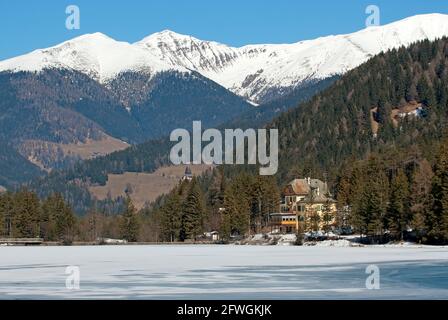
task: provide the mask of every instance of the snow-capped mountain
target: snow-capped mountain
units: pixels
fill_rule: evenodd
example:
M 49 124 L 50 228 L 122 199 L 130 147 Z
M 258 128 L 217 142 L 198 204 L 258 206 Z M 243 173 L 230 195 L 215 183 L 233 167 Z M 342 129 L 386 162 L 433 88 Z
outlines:
M 63 69 L 72 69 L 90 76 L 96 80 L 102 83 L 106 82 L 114 78 L 119 74 L 125 71 L 145 72 L 155 74 L 159 72 L 173 69 L 177 71 L 188 71 L 184 68 L 180 67 L 175 67 L 153 57 L 145 50 L 138 46 L 133 45 L 126 42 L 119 42 L 101 33 L 93 33 L 84 35 L 62 43 L 54 47 L 34 51 L 28 54 L 0 62 L 0 70 L 21 71 L 39 71 L 52 68 Z
M 195 70 L 234 92 L 256 102 L 263 102 L 272 90 L 284 93 L 290 89 L 310 81 L 323 79 L 335 75 L 342 74 L 358 66 L 373 56 L 383 51 L 408 45 L 419 40 L 428 39 L 432 40 L 444 36 L 448 36 L 448 15 L 436 14 L 415 16 L 380 27 L 370 27 L 361 31 L 346 35 L 329 36 L 307 41 L 290 44 L 278 44 L 250 45 L 239 48 L 233 48 L 219 43 L 199 40 L 189 36 L 179 35 L 170 31 L 166 31 L 152 35 L 135 44 L 147 48 L 153 55 L 173 66 L 183 66 L 189 69 Z
M 252 45 L 236 48 L 215 42 L 201 40 L 169 31 L 163 31 L 149 36 L 133 44 L 116 41 L 100 33 L 84 35 L 51 48 L 35 51 L 25 55 L 0 62 L 0 70 L 19 71 L 39 71 L 46 68 L 68 68 L 85 73 L 103 83 L 111 81 L 121 73 L 129 71 L 147 73 L 152 76 L 162 71 L 172 70 L 184 72 L 195 71 L 239 95 L 254 102 L 261 103 L 288 92 L 295 88 L 308 83 L 344 73 L 356 67 L 378 53 L 425 39 L 433 40 L 448 35 L 448 15 L 438 14 L 429 14 L 410 17 L 384 26 L 372 27 L 351 34 L 331 36 L 289 44 L 272 44 Z

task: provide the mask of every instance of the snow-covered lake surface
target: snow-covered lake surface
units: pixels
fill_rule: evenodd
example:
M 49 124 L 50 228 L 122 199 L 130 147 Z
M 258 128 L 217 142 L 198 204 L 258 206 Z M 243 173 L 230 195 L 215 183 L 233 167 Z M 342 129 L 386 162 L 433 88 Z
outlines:
M 7 299 L 301 299 L 448 299 L 448 247 L 320 247 L 268 246 L 188 246 L 161 246 L 96 246 L 74 247 L 0 247 L 0 299 Z M 380 269 L 380 290 L 370 290 L 366 288 L 366 267 L 373 264 Z M 80 266 L 80 290 L 70 290 L 66 288 L 66 266 Z

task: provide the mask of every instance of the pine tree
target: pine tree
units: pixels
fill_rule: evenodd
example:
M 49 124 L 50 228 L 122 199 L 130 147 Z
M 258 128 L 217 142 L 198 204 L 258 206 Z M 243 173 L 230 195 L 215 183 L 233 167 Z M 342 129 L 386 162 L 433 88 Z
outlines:
M 196 179 L 193 179 L 190 183 L 190 189 L 183 205 L 182 216 L 182 226 L 184 230 L 185 238 L 194 240 L 203 232 L 204 215 L 203 196 Z
M 61 194 L 57 193 L 47 198 L 42 205 L 41 220 L 41 235 L 45 240 L 62 241 L 65 243 L 69 243 L 73 240 L 75 221 L 75 217 L 70 207 L 67 206 Z
M 255 232 L 259 232 L 263 228 L 267 226 L 269 218 L 269 214 L 278 211 L 280 200 L 280 195 L 277 184 L 274 177 L 256 176 L 255 179 L 249 179 L 245 177 L 241 180 L 245 183 L 240 182 L 243 195 L 245 188 L 250 193 L 246 195 L 250 198 L 251 204 L 251 214 L 250 212 L 251 227 Z M 242 201 L 246 201 L 243 196 Z M 243 211 L 245 206 L 243 204 Z
M 232 214 L 231 209 L 225 208 L 224 211 L 221 211 L 220 230 L 221 239 L 225 241 L 227 241 L 231 238 L 232 234 L 232 227 L 231 216 Z
M 377 238 L 381 238 L 384 232 L 386 211 L 387 210 L 388 190 L 388 185 L 387 178 L 379 163 L 377 163 L 376 159 L 369 161 L 367 172 L 369 179 L 364 195 L 367 201 L 366 215 L 367 221 L 368 234 Z
M 12 231 L 13 237 L 28 238 L 34 238 L 40 236 L 39 224 L 41 212 L 40 202 L 36 194 L 31 192 L 27 190 L 22 190 L 13 195 L 13 202 L 14 206 L 12 212 Z
M 251 224 L 253 227 L 252 221 L 261 215 L 263 211 L 263 201 L 262 197 L 263 191 L 260 182 L 247 174 L 243 173 L 234 178 L 231 184 L 227 185 L 224 194 L 224 212 L 222 212 L 222 224 L 221 229 L 223 236 L 228 238 L 232 235 L 244 235 L 249 231 Z
M 213 173 L 211 186 L 209 189 L 207 201 L 207 205 L 210 209 L 210 213 L 208 221 L 208 230 L 219 230 L 221 221 L 221 212 L 224 205 L 224 194 L 226 186 L 226 179 L 224 175 L 224 171 L 222 167 L 218 167 Z
M 428 228 L 428 235 L 435 243 L 446 243 L 448 240 L 448 138 L 442 141 L 438 155 L 434 171 L 434 176 L 431 191 L 431 199 L 432 197 L 431 206 L 426 221 Z
M 226 179 L 224 175 L 224 171 L 222 167 L 218 167 L 214 172 L 213 170 L 213 183 L 211 187 L 210 186 L 209 197 L 209 201 L 211 206 L 216 210 L 223 206 L 224 200 L 224 192 L 226 188 Z
M 263 177 L 264 189 L 263 187 L 262 208 L 262 227 L 266 227 L 268 225 L 270 214 L 274 213 L 279 211 L 280 199 L 280 191 L 276 182 L 275 178 L 271 176 L 267 177 Z
M 433 107 L 435 104 L 435 94 L 433 88 L 429 85 L 427 80 L 425 76 L 423 75 L 420 79 L 417 85 L 417 90 L 419 98 L 419 100 L 427 106 Z
M 127 195 L 125 202 L 125 209 L 121 216 L 120 231 L 121 237 L 129 242 L 136 242 L 138 239 L 140 227 L 139 219 L 138 219 L 136 210 L 132 202 L 131 198 Z
M 257 177 L 251 185 L 250 195 L 251 201 L 250 224 L 250 228 L 254 230 L 257 234 L 261 226 L 261 223 L 263 215 L 263 198 L 265 194 L 265 185 L 264 181 L 261 177 Z
M 220 232 L 223 239 L 228 240 L 232 235 L 234 231 L 234 218 L 238 213 L 238 206 L 237 201 L 231 188 L 226 188 L 224 196 L 224 210 L 222 213 L 221 225 Z
M 331 224 L 334 218 L 334 215 L 332 209 L 332 204 L 330 200 L 328 198 L 327 200 L 323 206 L 322 213 L 323 228 L 325 233 L 327 233 L 331 231 Z M 326 196 L 329 197 L 329 195 Z
M 384 170 L 383 164 L 377 157 L 370 157 L 366 163 L 360 166 L 356 166 L 353 170 L 351 181 L 351 201 L 352 207 L 350 215 L 350 221 L 356 233 L 365 234 L 378 238 L 382 236 L 384 232 L 388 195 L 388 182 Z
M 350 177 L 349 173 L 345 172 L 338 178 L 336 195 L 337 203 L 337 210 L 335 220 L 336 226 L 344 231 L 348 226 L 348 220 L 350 216 L 351 192 Z
M 161 226 L 164 239 L 173 242 L 179 239 L 182 222 L 182 206 L 181 199 L 176 190 L 174 193 L 170 195 L 166 201 L 165 205 L 161 207 L 160 211 L 161 213 Z
M 368 220 L 366 216 L 367 208 L 367 200 L 368 192 L 365 191 L 367 182 L 363 169 L 359 166 L 356 166 L 353 171 L 350 181 L 351 187 L 350 203 L 352 207 L 350 214 L 349 221 L 355 232 L 361 235 L 367 234 L 367 230 Z
M 85 219 L 87 230 L 86 234 L 88 242 L 89 241 L 95 241 L 104 237 L 103 233 L 104 215 L 100 212 L 98 210 L 95 204 L 89 211 L 87 215 L 86 214 Z
M 6 234 L 6 216 L 7 215 L 6 208 L 6 198 L 4 195 L 0 194 L 0 237 L 5 236 Z
M 404 172 L 400 169 L 397 174 L 393 179 L 391 184 L 390 193 L 390 200 L 388 210 L 388 222 L 389 230 L 392 236 L 399 239 L 403 240 L 404 233 L 406 230 L 410 222 L 409 195 L 409 189 L 408 180 Z
M 378 102 L 377 110 L 376 115 L 376 121 L 383 125 L 390 121 L 390 117 L 391 111 L 390 106 L 386 103 L 386 99 L 383 97 L 381 97 Z
M 419 163 L 417 171 L 415 172 L 411 188 L 412 197 L 411 198 L 411 203 L 412 221 L 411 225 L 416 235 L 417 241 L 422 242 L 424 239 L 424 237 L 427 231 L 425 220 L 429 205 L 428 206 L 429 197 L 431 189 L 431 184 L 434 174 L 432 170 L 431 166 L 429 162 L 424 160 Z

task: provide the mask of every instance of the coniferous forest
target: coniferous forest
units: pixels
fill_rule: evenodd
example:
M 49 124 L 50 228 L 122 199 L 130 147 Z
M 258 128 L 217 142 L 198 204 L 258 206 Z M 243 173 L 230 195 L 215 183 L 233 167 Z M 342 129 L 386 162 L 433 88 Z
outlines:
M 312 177 L 328 181 L 331 190 L 338 203 L 337 228 L 349 228 L 374 242 L 411 239 L 422 243 L 441 244 L 448 243 L 448 38 L 434 41 L 422 41 L 410 46 L 380 54 L 337 80 L 327 89 L 270 122 L 266 127 L 279 129 L 280 162 L 278 175 L 271 177 L 260 177 L 252 166 L 219 166 L 211 173 L 179 184 L 170 194 L 161 197 L 149 207 L 137 212 L 129 198 L 119 199 L 114 211 L 92 199 L 85 185 L 91 183 L 105 184 L 107 173 L 151 171 L 168 161 L 165 152 L 170 149 L 163 141 L 146 143 L 105 157 L 77 164 L 72 169 L 53 173 L 28 185 L 31 190 L 38 190 L 38 196 L 29 190 L 3 194 L 0 199 L 0 226 L 9 226 L 0 230 L 1 234 L 27 237 L 35 234 L 52 241 L 83 240 L 88 241 L 103 237 L 118 237 L 133 241 L 175 241 L 196 240 L 204 231 L 219 230 L 223 239 L 227 239 L 232 235 L 245 235 L 262 230 L 267 224 L 269 213 L 278 211 L 281 188 L 292 179 L 299 177 Z M 70 208 L 83 215 L 75 216 Z M 62 195 L 53 194 L 58 190 Z
M 125 198 L 120 213 L 112 215 L 94 208 L 82 217 L 76 216 L 60 194 L 55 194 L 42 201 L 34 193 L 24 189 L 15 193 L 5 193 L 0 196 L 0 235 L 21 238 L 40 237 L 47 241 L 55 241 L 67 244 L 75 241 L 97 242 L 104 238 L 120 238 L 130 242 L 159 241 L 174 242 L 199 240 L 205 231 L 219 230 L 223 241 L 229 240 L 231 236 L 243 236 L 263 231 L 268 225 L 270 213 L 278 212 L 280 194 L 277 182 L 274 177 L 263 177 L 246 172 L 228 172 L 228 168 L 220 167 L 211 174 L 183 181 L 169 194 L 161 197 L 150 207 L 137 211 L 129 197 Z M 337 178 L 335 189 L 338 205 L 335 229 L 352 228 L 353 232 L 363 235 L 375 242 L 409 239 L 428 244 L 444 244 L 448 242 L 448 142 L 446 138 L 439 145 L 434 166 L 424 159 L 416 158 L 402 162 L 372 155 L 368 159 L 356 161 Z

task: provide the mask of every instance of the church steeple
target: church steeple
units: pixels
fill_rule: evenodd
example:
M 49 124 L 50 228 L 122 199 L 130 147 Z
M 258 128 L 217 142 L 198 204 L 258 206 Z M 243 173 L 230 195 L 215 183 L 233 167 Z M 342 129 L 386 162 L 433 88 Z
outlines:
M 188 165 L 185 169 L 185 171 L 184 175 L 182 179 L 182 181 L 186 180 L 188 181 L 192 180 L 193 176 L 191 169 Z

